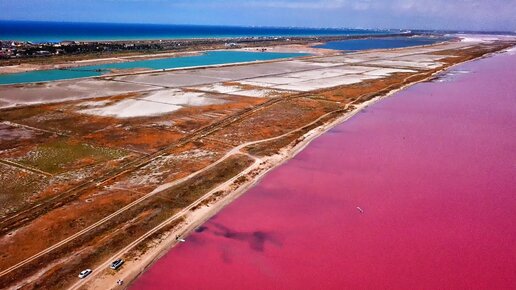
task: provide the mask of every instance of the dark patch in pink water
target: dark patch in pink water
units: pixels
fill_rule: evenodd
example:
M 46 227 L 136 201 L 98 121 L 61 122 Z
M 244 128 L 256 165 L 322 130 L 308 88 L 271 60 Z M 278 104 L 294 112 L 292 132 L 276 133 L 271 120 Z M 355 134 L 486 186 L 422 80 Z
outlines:
M 516 160 L 516 81 L 513 69 L 516 65 L 516 55 L 506 54 L 459 66 L 472 73 L 458 75 L 448 82 L 419 84 L 377 104 L 319 138 L 292 160 L 271 173 L 257 186 L 226 208 L 159 261 L 133 285 L 134 289 L 435 289 L 515 289 L 516 257 L 516 185 L 514 181 Z

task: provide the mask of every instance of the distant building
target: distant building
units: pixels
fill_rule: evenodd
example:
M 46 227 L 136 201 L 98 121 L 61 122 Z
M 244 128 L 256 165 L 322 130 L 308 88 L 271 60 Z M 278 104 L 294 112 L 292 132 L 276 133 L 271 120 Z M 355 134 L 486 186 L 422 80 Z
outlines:
M 59 43 L 61 46 L 69 46 L 75 44 L 75 42 L 73 41 L 63 41 Z
M 233 48 L 235 47 L 239 47 L 241 46 L 236 43 L 225 43 L 225 47 L 229 47 Z

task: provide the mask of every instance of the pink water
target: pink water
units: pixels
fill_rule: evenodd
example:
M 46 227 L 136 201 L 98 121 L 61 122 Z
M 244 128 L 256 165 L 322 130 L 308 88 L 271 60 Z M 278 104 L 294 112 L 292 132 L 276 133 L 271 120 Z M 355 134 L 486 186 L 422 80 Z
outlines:
M 262 182 L 229 206 L 160 260 L 133 285 L 133 289 L 473 289 L 516 289 L 516 105 L 516 55 L 505 54 L 463 65 L 457 68 L 471 73 L 458 75 L 447 81 L 419 84 L 377 103 L 315 141 L 291 161 L 270 173 Z

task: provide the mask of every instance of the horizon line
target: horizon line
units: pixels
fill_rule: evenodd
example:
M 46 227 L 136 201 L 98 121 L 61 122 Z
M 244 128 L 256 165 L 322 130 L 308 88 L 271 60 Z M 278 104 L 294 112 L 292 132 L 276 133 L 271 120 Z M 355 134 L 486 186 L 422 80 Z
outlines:
M 304 26 L 284 26 L 248 25 L 222 24 L 197 24 L 175 23 L 157 23 L 135 22 L 116 22 L 94 21 L 80 21 L 58 20 L 34 20 L 12 19 L 0 19 L 0 21 L 11 22 L 36 22 L 53 23 L 88 24 L 103 24 L 126 25 L 138 25 L 161 26 L 188 26 L 211 27 L 234 27 L 257 28 L 270 28 L 293 29 L 328 30 L 360 30 L 383 31 L 413 31 L 436 32 L 465 33 L 501 33 L 516 34 L 516 31 L 504 30 L 475 30 L 453 29 L 432 29 L 410 28 L 396 28 L 348 27 L 340 26 L 342 27 L 326 27 Z

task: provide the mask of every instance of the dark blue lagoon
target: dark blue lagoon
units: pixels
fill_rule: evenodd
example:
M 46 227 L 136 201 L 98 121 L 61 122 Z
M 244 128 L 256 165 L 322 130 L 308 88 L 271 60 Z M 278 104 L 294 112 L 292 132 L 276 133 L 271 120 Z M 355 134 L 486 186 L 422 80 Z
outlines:
M 328 42 L 324 44 L 316 46 L 318 48 L 332 49 L 337 50 L 350 51 L 354 51 L 374 49 L 384 49 L 408 47 L 412 46 L 427 45 L 447 40 L 450 38 L 438 37 L 390 37 L 386 38 L 378 38 L 358 39 L 338 41 Z
M 236 51 L 211 51 L 199 55 L 137 61 L 86 66 L 68 69 L 62 69 L 44 70 L 10 74 L 0 74 L 0 85 L 24 83 L 49 81 L 99 76 L 107 72 L 112 69 L 126 69 L 143 68 L 153 70 L 192 67 L 223 64 L 270 60 L 305 56 L 309 54 L 297 53 L 252 52 Z

